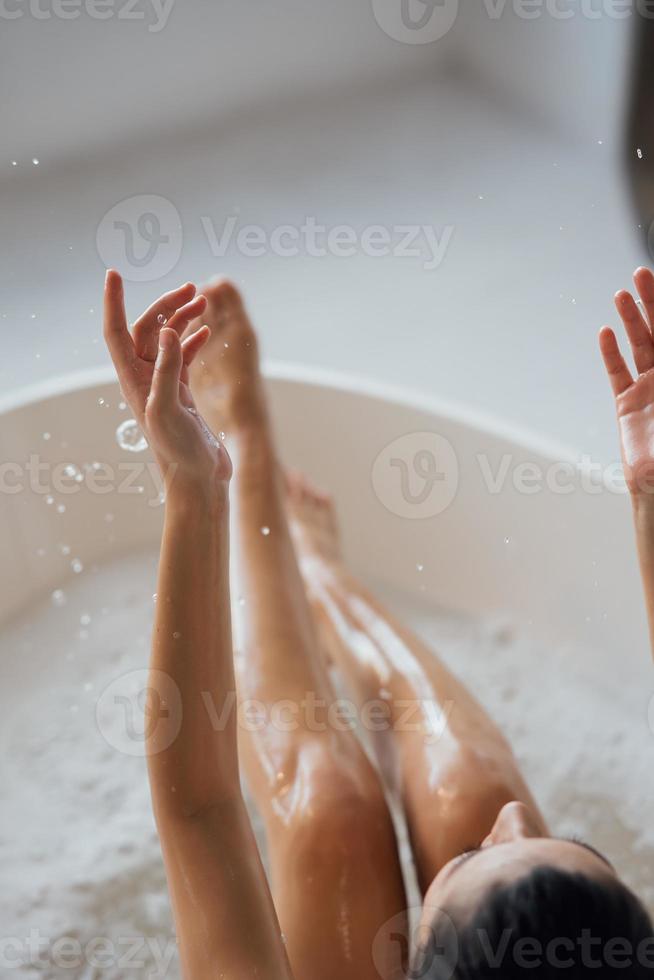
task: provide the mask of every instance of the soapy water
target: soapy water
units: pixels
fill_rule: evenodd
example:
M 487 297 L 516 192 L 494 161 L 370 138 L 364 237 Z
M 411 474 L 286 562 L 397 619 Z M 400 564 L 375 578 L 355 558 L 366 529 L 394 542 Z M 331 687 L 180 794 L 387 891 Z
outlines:
M 148 445 L 147 441 L 135 419 L 127 419 L 120 424 L 116 430 L 116 439 L 120 447 L 125 450 L 136 453 L 141 452 L 147 449 Z
M 31 964 L 29 946 L 12 947 L 11 956 L 22 956 L 21 976 L 27 980 L 77 980 L 180 976 L 160 848 L 152 817 L 145 761 L 114 749 L 110 730 L 99 731 L 96 715 L 100 697 L 116 679 L 147 666 L 152 622 L 156 556 L 148 552 L 86 570 L 59 584 L 64 603 L 54 594 L 3 630 L 0 649 L 6 681 L 2 688 L 2 778 L 0 782 L 0 857 L 4 886 L 0 895 L 0 937 L 27 937 L 33 929 L 41 939 L 39 962 Z M 654 814 L 653 737 L 647 725 L 648 691 L 615 683 L 621 667 L 616 656 L 615 678 L 596 678 L 592 663 L 573 649 L 554 650 L 517 631 L 510 623 L 483 624 L 435 609 L 421 592 L 418 598 L 382 597 L 442 654 L 444 660 L 476 691 L 506 732 L 554 833 L 579 835 L 601 849 L 653 910 Z M 61 967 L 56 943 L 70 937 L 85 951 L 80 965 Z M 110 941 L 114 953 L 98 956 L 103 969 L 94 968 L 89 942 Z M 406 868 L 411 868 L 407 838 L 400 824 L 400 845 Z M 253 811 L 254 830 L 263 849 L 261 822 Z M 125 726 L 118 707 L 114 723 Z M 417 900 L 414 884 L 410 904 Z

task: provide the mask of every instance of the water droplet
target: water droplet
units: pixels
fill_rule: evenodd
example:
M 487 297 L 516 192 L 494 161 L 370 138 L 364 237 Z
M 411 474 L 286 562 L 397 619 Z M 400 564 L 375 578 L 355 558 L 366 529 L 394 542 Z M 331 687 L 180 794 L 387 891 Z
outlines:
M 51 438 L 51 433 L 49 432 L 45 432 L 41 435 L 44 441 L 49 441 Z
M 226 434 L 224 431 L 220 431 L 219 434 L 219 438 L 224 441 Z
M 56 607 L 61 607 L 65 605 L 67 600 L 66 595 L 62 589 L 57 589 L 52 592 L 51 597 L 52 604 Z
M 54 502 L 54 498 L 50 495 L 49 495 L 44 498 L 45 500 L 46 505 L 51 506 Z
M 142 452 L 147 448 L 148 444 L 140 428 L 134 419 L 128 419 L 119 425 L 116 431 L 116 439 L 120 447 L 125 450 L 132 452 Z
M 118 405 L 119 410 L 121 411 L 125 411 L 127 407 L 127 403 L 124 401 L 120 401 Z
M 61 514 L 65 513 L 67 507 L 63 504 L 59 504 L 56 509 L 57 509 L 57 513 Z
M 60 551 L 62 555 L 67 556 L 69 555 L 71 550 L 70 546 L 63 544 L 62 543 L 59 547 Z
M 32 158 L 32 162 L 34 166 L 38 166 L 40 161 L 39 160 L 39 159 L 35 157 L 36 158 Z
M 262 526 L 260 530 L 261 530 L 261 534 L 264 536 L 268 536 L 270 533 L 270 528 L 267 526 Z
M 156 592 L 152 596 L 153 601 L 156 603 L 158 597 Z
M 157 321 L 161 327 L 166 325 L 168 321 L 164 314 L 160 313 L 157 317 Z
M 175 640 L 179 639 L 181 637 L 181 633 L 179 631 L 175 631 L 172 635 Z
M 88 626 L 91 622 L 91 618 L 90 614 L 86 613 L 85 613 L 80 616 L 80 624 L 84 626 Z
M 69 478 L 73 479 L 77 482 L 81 482 L 83 480 L 83 476 L 79 468 L 74 464 L 69 464 L 65 466 L 64 472 Z
M 13 160 L 11 162 L 12 166 L 16 167 L 17 165 L 17 161 Z
M 100 397 L 99 399 L 98 397 L 98 405 L 102 406 L 106 403 L 105 402 L 104 398 Z
M 507 537 L 504 537 L 504 543 L 505 545 L 509 545 L 511 540 L 509 536 L 505 536 Z
M 424 569 L 424 565 L 420 563 L 416 564 L 416 566 L 417 572 L 422 572 Z
M 641 148 L 637 148 L 637 155 L 638 159 L 643 159 L 643 152 Z
M 75 574 L 80 574 L 83 570 L 84 566 L 80 559 L 76 558 L 71 561 L 71 568 Z

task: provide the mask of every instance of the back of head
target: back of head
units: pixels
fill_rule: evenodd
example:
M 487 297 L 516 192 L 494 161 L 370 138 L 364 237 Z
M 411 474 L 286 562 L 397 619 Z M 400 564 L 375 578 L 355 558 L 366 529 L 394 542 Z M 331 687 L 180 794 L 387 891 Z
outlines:
M 578 978 L 627 977 L 631 980 L 654 979 L 654 931 L 648 914 L 636 896 L 617 879 L 597 879 L 543 865 L 514 881 L 493 887 L 473 915 L 460 924 L 454 914 L 437 914 L 428 938 L 419 952 L 410 976 L 422 980 L 571 980 Z

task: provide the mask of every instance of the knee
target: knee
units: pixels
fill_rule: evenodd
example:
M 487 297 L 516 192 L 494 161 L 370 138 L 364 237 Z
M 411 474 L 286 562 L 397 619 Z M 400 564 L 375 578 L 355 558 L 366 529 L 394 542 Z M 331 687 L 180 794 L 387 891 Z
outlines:
M 308 854 L 324 853 L 327 861 L 338 853 L 345 857 L 361 856 L 367 851 L 377 849 L 393 835 L 392 823 L 379 777 L 363 752 L 353 758 L 339 759 L 323 747 L 313 748 L 299 761 L 295 791 L 296 802 L 289 819 L 290 839 L 298 857 Z

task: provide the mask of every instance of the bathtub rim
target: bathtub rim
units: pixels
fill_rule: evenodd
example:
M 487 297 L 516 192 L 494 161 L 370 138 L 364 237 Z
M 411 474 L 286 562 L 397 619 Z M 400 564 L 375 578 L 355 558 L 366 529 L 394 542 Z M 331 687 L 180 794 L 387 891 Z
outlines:
M 293 362 L 263 360 L 262 369 L 266 381 L 307 385 L 312 387 L 343 391 L 351 395 L 359 395 L 458 423 L 488 438 L 510 443 L 518 449 L 536 454 L 542 458 L 573 464 L 580 473 L 590 472 L 591 466 L 585 461 L 581 450 L 501 416 L 467 405 L 460 401 L 433 396 L 421 389 L 411 391 L 404 386 L 395 385 L 365 376 Z M 60 374 L 16 389 L 0 397 L 0 415 L 4 415 L 52 398 L 111 384 L 118 384 L 113 366 L 103 365 Z

